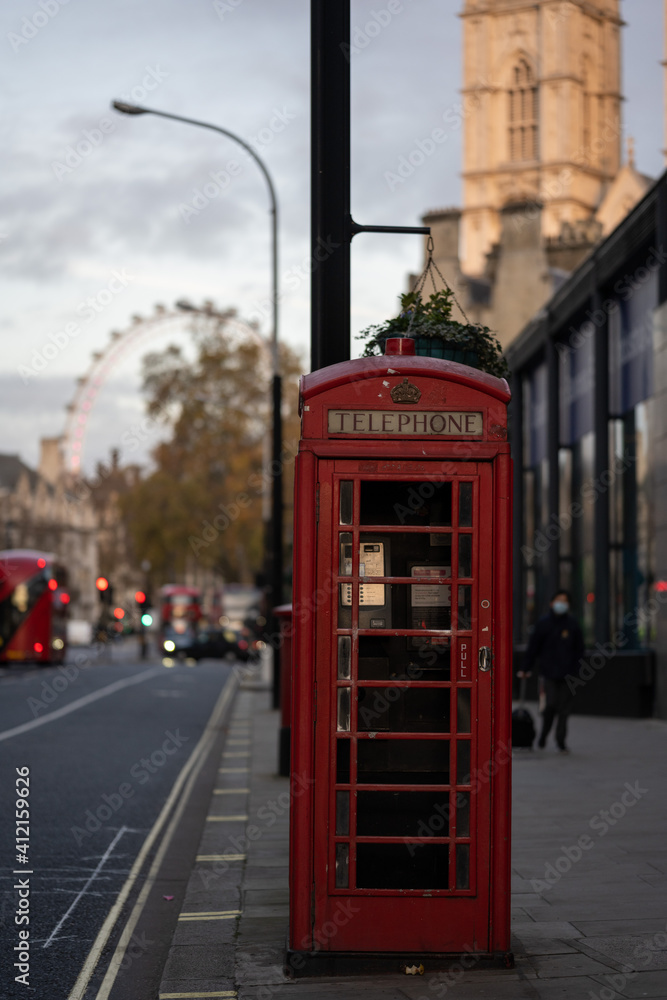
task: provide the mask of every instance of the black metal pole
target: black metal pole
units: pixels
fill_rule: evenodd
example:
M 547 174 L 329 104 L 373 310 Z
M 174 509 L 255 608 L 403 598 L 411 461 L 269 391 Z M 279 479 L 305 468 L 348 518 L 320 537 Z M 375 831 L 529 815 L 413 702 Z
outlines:
M 273 377 L 272 386 L 273 411 L 272 476 L 272 575 L 271 584 L 273 609 L 283 603 L 283 504 L 282 481 L 282 459 L 281 377 L 277 370 Z M 275 644 L 273 651 L 272 708 L 279 708 L 280 702 L 281 648 Z M 277 635 L 279 631 L 279 619 L 272 614 L 273 625 L 272 634 Z
M 596 642 L 604 643 L 608 640 L 610 629 L 610 603 L 611 599 L 610 582 L 610 515 L 609 492 L 605 487 L 597 496 L 593 521 L 595 599 L 594 608 L 594 629 Z M 609 473 L 609 367 L 608 326 L 606 316 L 604 322 L 595 327 L 594 336 L 594 433 L 595 437 L 594 456 L 594 482 L 604 484 Z M 605 315 L 602 309 L 602 297 L 596 279 L 595 269 L 593 268 L 591 305 L 593 315 Z
M 559 482 L 559 449 L 560 445 L 559 410 L 559 360 L 552 334 L 547 311 L 546 324 L 547 402 L 547 457 L 548 467 L 547 504 L 548 510 L 546 527 L 558 522 L 560 493 Z M 548 586 L 547 601 L 560 585 L 560 544 L 557 536 L 547 551 L 545 573 Z
M 514 493 L 513 516 L 513 639 L 515 644 L 523 635 L 523 625 L 526 596 L 522 549 L 524 541 L 524 516 L 523 469 L 524 465 L 523 442 L 523 375 L 521 371 L 512 372 L 512 398 L 509 405 L 510 437 L 513 462 L 513 485 Z M 534 539 L 525 539 L 526 544 L 530 546 Z
M 350 355 L 350 84 L 350 0 L 311 0 L 311 250 L 313 261 L 311 292 L 311 369 L 315 370 L 348 359 Z
M 311 287 L 311 367 L 312 371 L 350 359 L 350 308 L 351 238 L 358 233 L 430 234 L 430 227 L 369 226 L 357 224 L 351 217 L 350 196 L 350 0 L 311 0 L 311 252 L 313 265 Z

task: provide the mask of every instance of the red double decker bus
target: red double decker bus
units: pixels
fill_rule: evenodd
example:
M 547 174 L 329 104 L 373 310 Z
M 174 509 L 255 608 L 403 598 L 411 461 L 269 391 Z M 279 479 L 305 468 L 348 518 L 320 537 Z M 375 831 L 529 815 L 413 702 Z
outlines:
M 160 589 L 160 640 L 164 651 L 168 653 L 177 653 L 190 647 L 194 641 L 197 633 L 197 625 L 202 616 L 202 601 L 201 592 L 198 588 L 177 584 L 167 584 Z
M 42 664 L 63 662 L 66 649 L 66 622 L 70 597 L 65 588 L 66 582 L 65 570 L 58 565 L 53 555 L 32 550 L 0 550 L 0 662 L 33 661 Z

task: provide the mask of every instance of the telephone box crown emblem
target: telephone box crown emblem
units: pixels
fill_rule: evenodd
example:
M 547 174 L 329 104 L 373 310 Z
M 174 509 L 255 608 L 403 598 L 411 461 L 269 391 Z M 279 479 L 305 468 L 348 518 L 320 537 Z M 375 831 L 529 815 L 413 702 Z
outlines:
M 397 384 L 390 390 L 390 394 L 393 401 L 397 403 L 401 402 L 414 403 L 418 403 L 421 397 L 421 392 L 416 385 L 409 383 L 407 376 L 401 384 Z

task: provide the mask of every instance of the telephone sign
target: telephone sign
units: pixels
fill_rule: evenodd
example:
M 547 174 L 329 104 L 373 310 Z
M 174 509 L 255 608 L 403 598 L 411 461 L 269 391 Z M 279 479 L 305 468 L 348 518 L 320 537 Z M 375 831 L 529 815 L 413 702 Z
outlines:
M 411 356 L 402 354 L 348 361 L 303 377 L 301 384 L 302 430 L 295 485 L 295 520 L 292 778 L 293 795 L 291 829 L 289 954 L 292 971 L 335 971 L 337 959 L 349 965 L 371 955 L 393 961 L 474 953 L 480 963 L 509 963 L 509 762 L 511 699 L 511 474 L 506 409 L 510 395 L 506 381 L 449 361 Z

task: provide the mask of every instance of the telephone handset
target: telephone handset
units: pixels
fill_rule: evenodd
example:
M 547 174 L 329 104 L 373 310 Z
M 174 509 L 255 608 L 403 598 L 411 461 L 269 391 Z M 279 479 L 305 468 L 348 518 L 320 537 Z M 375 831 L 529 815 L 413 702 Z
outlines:
M 362 540 L 359 545 L 359 575 L 362 579 L 359 588 L 359 627 L 363 629 L 391 627 L 390 596 L 390 589 L 386 584 L 363 583 L 363 577 L 379 577 L 389 575 L 389 542 L 386 538 L 382 540 Z M 352 583 L 340 583 L 340 606 L 341 627 L 351 627 Z M 352 543 L 344 543 L 342 557 L 343 572 L 352 574 Z

